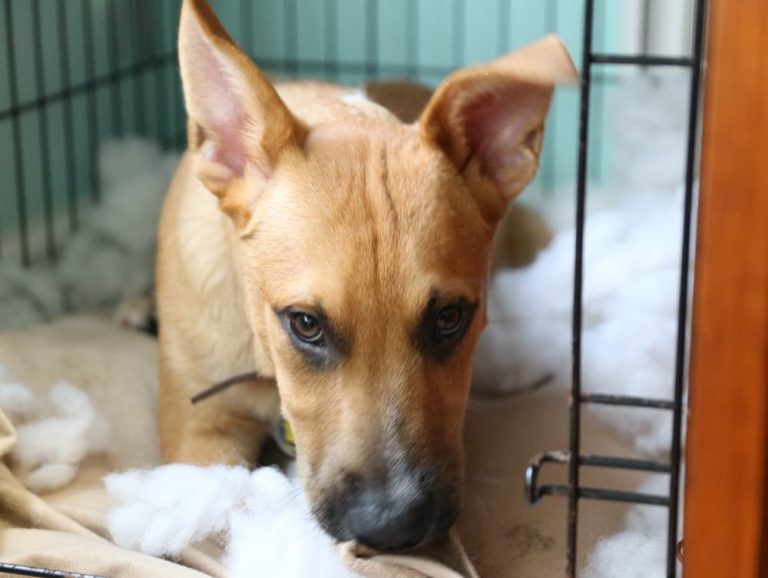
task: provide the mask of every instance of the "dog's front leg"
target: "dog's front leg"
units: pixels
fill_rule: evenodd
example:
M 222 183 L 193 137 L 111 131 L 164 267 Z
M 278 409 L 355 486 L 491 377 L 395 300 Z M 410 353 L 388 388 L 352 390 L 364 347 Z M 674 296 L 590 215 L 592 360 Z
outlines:
M 225 464 L 232 465 L 257 463 L 262 446 L 269 434 L 272 424 L 279 414 L 279 398 L 275 384 L 267 380 L 240 383 L 193 405 L 189 392 L 199 392 L 211 384 L 190 377 L 182 378 L 161 362 L 161 379 L 158 414 L 163 459 L 168 462 L 178 462 L 199 465 Z

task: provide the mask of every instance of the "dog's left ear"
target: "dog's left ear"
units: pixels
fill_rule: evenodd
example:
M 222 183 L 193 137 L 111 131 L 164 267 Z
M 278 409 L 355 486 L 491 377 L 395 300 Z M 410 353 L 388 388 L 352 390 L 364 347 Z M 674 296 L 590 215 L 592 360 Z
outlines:
M 463 176 L 475 194 L 480 195 L 488 218 L 494 220 L 500 217 L 507 205 L 536 175 L 542 144 L 544 123 L 555 84 L 578 82 L 578 75 L 564 45 L 557 37 L 549 36 L 487 64 L 460 70 L 452 74 L 439 86 L 419 121 L 422 137 L 441 148 Z

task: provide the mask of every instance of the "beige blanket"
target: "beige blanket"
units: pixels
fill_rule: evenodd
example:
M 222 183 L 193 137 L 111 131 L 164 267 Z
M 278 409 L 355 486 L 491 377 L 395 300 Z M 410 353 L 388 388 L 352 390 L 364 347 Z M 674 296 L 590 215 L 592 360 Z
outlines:
M 9 469 L 9 455 L 15 439 L 14 428 L 5 415 L 0 412 L 0 561 L 42 566 L 112 577 L 224 577 L 226 572 L 218 560 L 219 550 L 210 544 L 183 551 L 180 559 L 172 562 L 121 549 L 109 543 L 105 529 L 106 515 L 111 505 L 100 480 L 106 472 L 158 464 L 154 406 L 156 381 L 155 342 L 148 337 L 116 327 L 111 321 L 92 317 L 67 319 L 21 332 L 0 334 L 0 364 L 7 364 L 18 379 L 43 394 L 56 380 L 67 379 L 86 392 L 112 426 L 112 452 L 84 462 L 75 481 L 58 491 L 36 496 L 19 483 L 17 468 Z M 468 467 L 465 506 L 459 525 L 469 556 L 482 576 L 494 578 L 547 577 L 562 575 L 565 526 L 564 501 L 551 497 L 535 508 L 530 508 L 523 498 L 522 476 L 527 460 L 539 451 L 567 447 L 567 402 L 564 393 L 545 390 L 508 399 L 474 400 L 468 413 L 466 439 Z M 406 567 L 401 559 L 369 559 L 343 548 L 341 555 L 356 572 L 369 576 L 453 576 L 442 566 L 414 559 L 416 569 Z M 626 508 L 612 504 L 587 503 L 582 508 L 581 539 L 583 554 L 596 537 L 619 530 Z M 629 450 L 593 420 L 584 420 L 583 444 L 591 451 L 624 456 Z M 602 473 L 599 483 L 615 487 L 632 487 L 638 475 L 624 472 Z M 544 481 L 562 481 L 564 472 L 554 468 L 545 473 Z M 455 548 L 447 554 L 461 565 L 461 551 Z M 598 483 L 588 471 L 584 483 Z
M 113 505 L 101 482 L 104 475 L 117 469 L 152 466 L 159 462 L 154 420 L 155 380 L 155 345 L 152 339 L 118 328 L 109 320 L 97 318 L 72 318 L 22 332 L 0 335 L 0 362 L 8 365 L 12 374 L 39 394 L 45 393 L 53 382 L 66 379 L 88 394 L 100 414 L 110 423 L 112 439 L 108 451 L 83 462 L 74 481 L 58 490 L 38 496 L 25 487 L 19 479 L 25 472 L 13 459 L 12 450 L 17 440 L 14 425 L 0 406 L 0 562 L 42 567 L 110 577 L 225 577 L 226 573 L 219 560 L 222 550 L 212 542 L 184 550 L 178 560 L 168 561 L 119 548 L 109 541 L 106 526 L 107 513 Z M 424 556 L 377 556 L 349 545 L 340 547 L 340 555 L 353 571 L 363 576 L 405 578 L 455 578 L 476 576 L 455 536 L 448 543 Z
M 155 355 L 153 342 L 140 335 L 115 328 L 111 321 L 94 318 L 68 319 L 46 327 L 0 336 L 0 362 L 7 364 L 19 380 L 41 394 L 58 380 L 67 379 L 86 392 L 111 423 L 113 452 L 84 462 L 76 479 L 60 490 L 41 496 L 34 495 L 18 479 L 9 458 L 16 439 L 14 426 L 0 407 L 0 518 L 0 560 L 10 563 L 43 567 L 113 577 L 153 576 L 175 578 L 213 576 L 224 576 L 223 568 L 212 558 L 195 551 L 185 552 L 180 564 L 121 549 L 111 544 L 106 535 L 106 515 L 112 503 L 101 486 L 102 475 L 116 468 L 134 467 L 156 463 L 158 458 L 154 421 Z

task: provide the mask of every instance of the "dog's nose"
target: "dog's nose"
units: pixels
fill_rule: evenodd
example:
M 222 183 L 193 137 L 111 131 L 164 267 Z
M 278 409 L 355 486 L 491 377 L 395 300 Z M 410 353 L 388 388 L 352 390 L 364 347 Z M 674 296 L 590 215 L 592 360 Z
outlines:
M 363 489 L 353 497 L 345 516 L 347 528 L 356 540 L 362 544 L 380 550 L 400 550 L 415 546 L 423 542 L 434 528 L 437 518 L 436 500 L 429 494 L 414 494 L 405 499 L 401 496 L 397 497 L 384 489 Z

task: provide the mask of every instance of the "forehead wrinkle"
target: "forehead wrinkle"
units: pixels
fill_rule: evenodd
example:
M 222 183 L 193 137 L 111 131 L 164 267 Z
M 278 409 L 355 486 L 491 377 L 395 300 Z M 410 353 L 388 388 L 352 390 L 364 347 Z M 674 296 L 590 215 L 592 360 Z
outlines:
M 389 176 L 389 152 L 385 141 L 371 142 L 371 162 L 367 175 L 364 192 L 370 238 L 371 249 L 369 257 L 372 262 L 372 280 L 379 288 L 396 283 L 397 265 L 399 261 L 397 254 L 400 250 L 399 217 L 392 191 Z M 387 292 L 378 291 L 377 295 L 385 295 Z
M 366 308 L 384 306 L 382 297 L 393 292 L 386 289 L 387 285 L 394 286 L 398 258 L 397 209 L 390 190 L 387 139 L 358 133 L 337 136 L 334 143 L 345 142 L 346 154 L 339 154 L 339 150 L 322 150 L 318 147 L 310 160 L 310 170 L 303 172 L 304 184 L 298 183 L 292 188 L 301 192 L 300 196 L 293 195 L 295 206 L 290 218 L 298 228 L 302 221 L 309 223 L 319 231 L 326 230 L 324 234 L 306 237 L 296 251 L 321 267 L 316 271 L 323 279 L 311 274 L 316 284 L 332 291 L 329 301 L 337 305 L 332 309 L 355 307 L 361 296 L 367 294 L 376 297 L 376 303 L 365 302 Z

